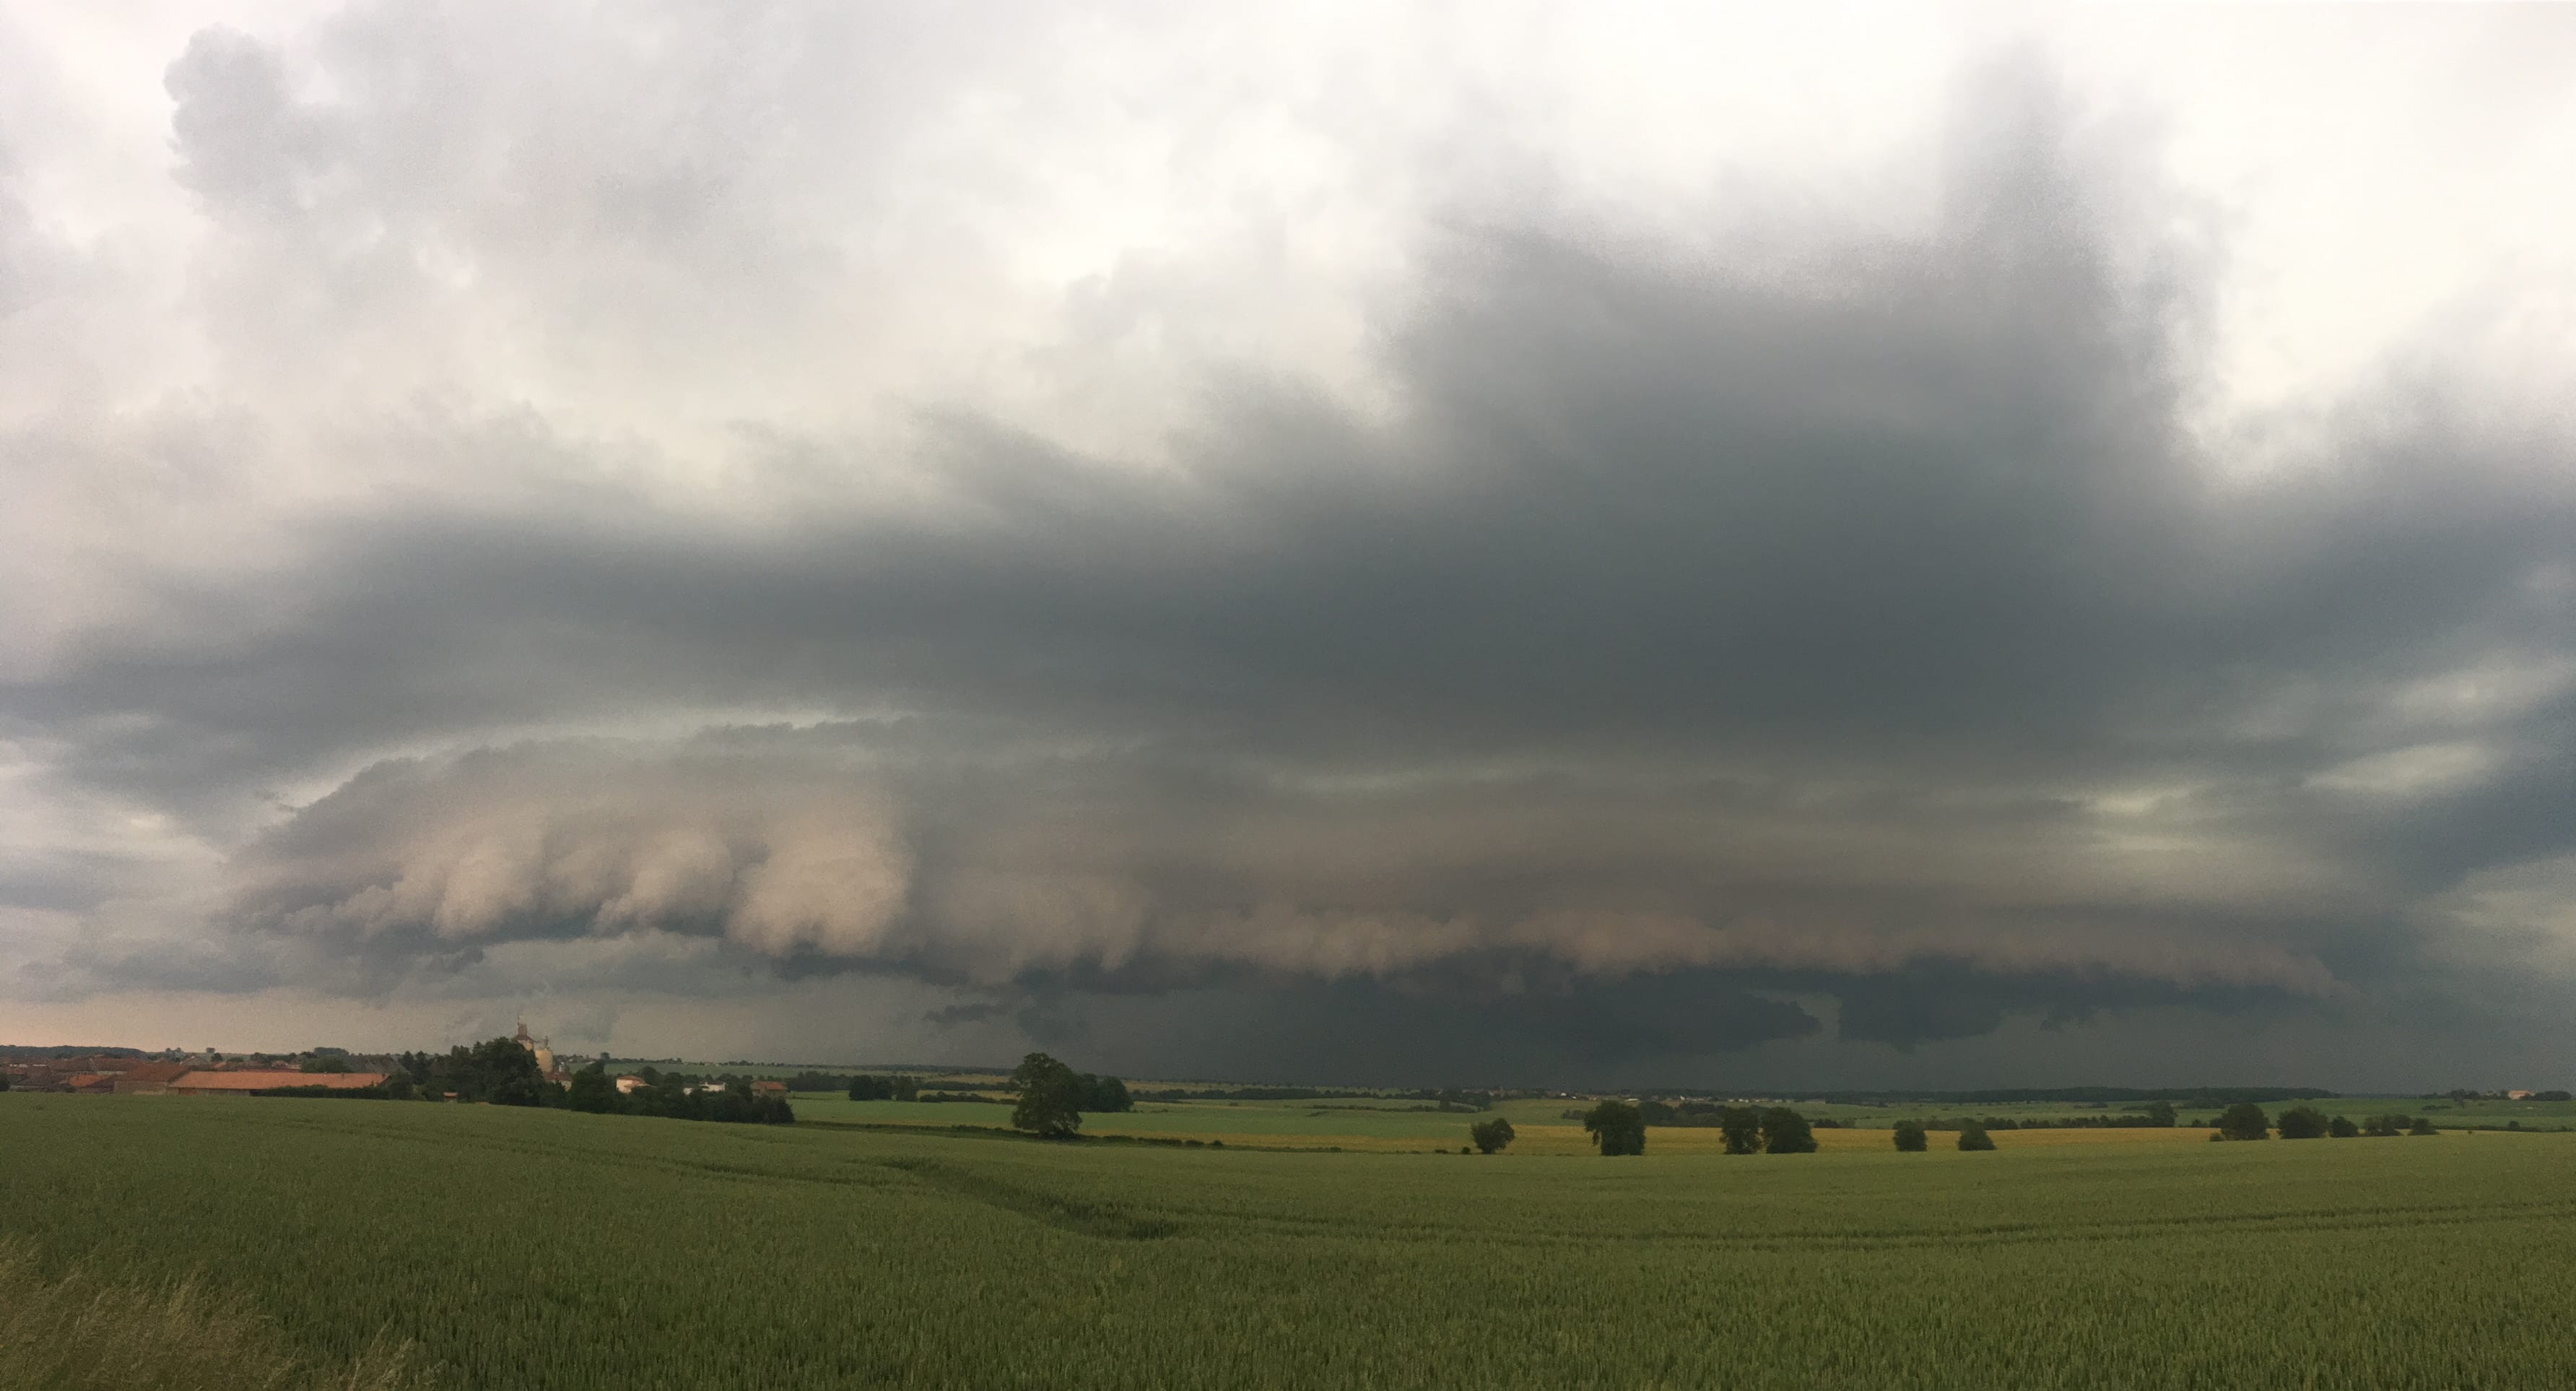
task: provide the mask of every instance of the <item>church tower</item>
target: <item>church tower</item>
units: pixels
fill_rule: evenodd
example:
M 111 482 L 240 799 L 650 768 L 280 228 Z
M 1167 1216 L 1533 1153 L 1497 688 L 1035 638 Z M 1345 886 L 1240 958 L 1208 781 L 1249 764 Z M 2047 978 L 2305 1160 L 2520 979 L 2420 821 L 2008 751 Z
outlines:
M 541 1074 L 551 1077 L 555 1071 L 555 1056 L 550 1047 L 550 1040 L 539 1040 L 531 1035 L 522 1018 L 512 1040 L 533 1054 Z

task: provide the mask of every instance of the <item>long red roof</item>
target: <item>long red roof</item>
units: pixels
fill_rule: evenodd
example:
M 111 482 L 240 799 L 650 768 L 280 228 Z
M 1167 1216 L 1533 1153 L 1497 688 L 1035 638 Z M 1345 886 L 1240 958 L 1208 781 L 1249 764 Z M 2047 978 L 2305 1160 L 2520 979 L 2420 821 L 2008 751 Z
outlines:
M 170 1089 L 176 1091 L 251 1091 L 285 1087 L 321 1087 L 333 1089 L 355 1089 L 379 1085 L 386 1079 L 383 1073 L 310 1073 L 276 1070 L 244 1071 L 192 1071 L 170 1082 Z

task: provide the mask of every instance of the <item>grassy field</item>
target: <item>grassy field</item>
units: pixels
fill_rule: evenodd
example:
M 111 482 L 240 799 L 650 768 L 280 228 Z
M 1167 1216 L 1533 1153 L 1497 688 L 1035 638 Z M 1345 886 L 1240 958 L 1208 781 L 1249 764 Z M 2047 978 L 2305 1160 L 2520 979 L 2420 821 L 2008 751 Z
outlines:
M 1017 1141 L 825 1126 L 738 1127 L 494 1108 L 340 1102 L 0 1094 L 0 1232 L 52 1279 L 71 1268 L 145 1289 L 192 1274 L 271 1320 L 281 1352 L 320 1366 L 354 1359 L 391 1334 L 458 1388 L 1153 1387 L 1237 1386 L 2524 1387 L 2560 1384 L 2576 1295 L 2576 1137 L 2501 1135 L 2226 1145 L 2060 1131 L 1986 1155 L 1897 1155 L 1878 1143 L 1808 1156 L 1724 1158 L 1660 1147 L 1643 1158 L 1277 1152 Z

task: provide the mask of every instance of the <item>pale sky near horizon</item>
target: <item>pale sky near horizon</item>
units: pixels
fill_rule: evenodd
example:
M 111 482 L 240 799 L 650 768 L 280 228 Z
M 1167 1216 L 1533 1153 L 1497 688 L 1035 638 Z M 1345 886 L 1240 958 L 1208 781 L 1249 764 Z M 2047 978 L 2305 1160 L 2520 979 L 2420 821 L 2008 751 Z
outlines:
M 997 1061 L 1033 1045 L 1129 1075 L 1477 1083 L 2568 1085 L 2576 1074 L 2576 6 L 511 5 L 0 5 L 0 1043 L 428 1047 L 532 1024 L 567 1049 L 828 1061 Z

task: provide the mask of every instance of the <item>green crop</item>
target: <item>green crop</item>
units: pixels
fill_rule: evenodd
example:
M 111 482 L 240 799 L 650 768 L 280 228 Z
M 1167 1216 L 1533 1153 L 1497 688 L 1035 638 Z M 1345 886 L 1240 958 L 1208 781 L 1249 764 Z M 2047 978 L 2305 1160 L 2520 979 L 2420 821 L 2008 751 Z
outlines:
M 190 1275 L 247 1299 L 298 1357 L 345 1364 L 388 1338 L 408 1343 L 453 1386 L 509 1391 L 876 1387 L 2536 1387 L 2565 1383 L 2576 1294 L 2576 1141 L 2559 1135 L 2015 1149 L 1969 1156 L 1866 1150 L 1751 1157 L 1649 1153 L 1637 1158 L 1281 1153 L 992 1139 L 822 1127 L 731 1127 L 505 1108 L 344 1102 L 0 1095 L 0 1237 L 38 1254 L 41 1266 L 158 1286 Z

